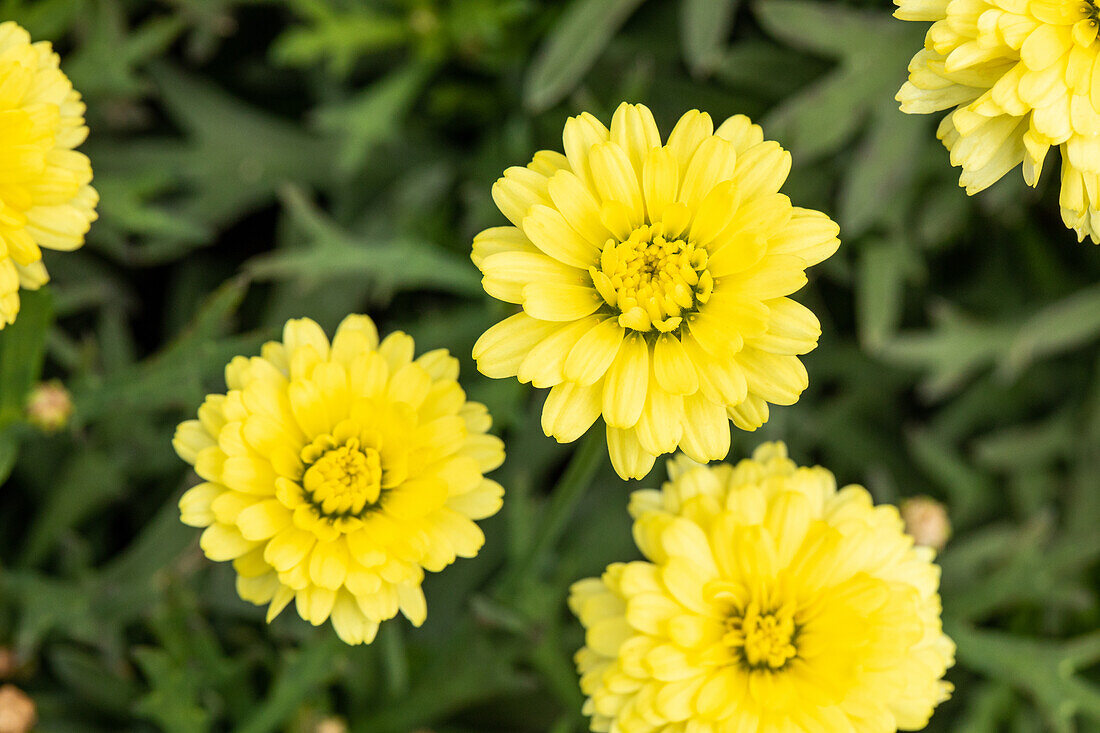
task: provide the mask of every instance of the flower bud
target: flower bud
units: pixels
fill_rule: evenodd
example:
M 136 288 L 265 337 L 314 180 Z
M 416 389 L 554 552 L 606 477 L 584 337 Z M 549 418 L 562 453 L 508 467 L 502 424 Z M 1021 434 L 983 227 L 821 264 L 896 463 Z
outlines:
M 36 707 L 32 699 L 17 687 L 10 684 L 0 685 L 0 733 L 28 733 L 33 727 L 37 721 Z
M 906 528 L 906 532 L 913 537 L 917 545 L 930 547 L 938 551 L 942 550 L 951 534 L 951 526 L 945 505 L 927 496 L 918 496 L 903 501 L 900 505 L 900 513 Z
M 51 380 L 47 382 L 40 383 L 33 388 L 27 400 L 27 417 L 32 424 L 44 432 L 55 432 L 66 426 L 73 411 L 72 399 L 69 392 L 59 380 Z

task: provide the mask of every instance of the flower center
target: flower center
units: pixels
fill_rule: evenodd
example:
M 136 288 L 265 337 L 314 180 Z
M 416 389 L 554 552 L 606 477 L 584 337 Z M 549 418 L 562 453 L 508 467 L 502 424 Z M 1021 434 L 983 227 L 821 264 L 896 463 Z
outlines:
M 316 439 L 302 451 L 302 459 L 308 465 L 302 483 L 307 500 L 324 517 L 336 518 L 362 515 L 365 509 L 377 502 L 381 492 L 382 472 L 380 456 L 376 449 L 361 446 L 358 438 L 351 438 L 339 445 L 331 435 L 325 435 Z
M 793 617 L 793 611 L 785 606 L 770 612 L 762 612 L 756 601 L 749 604 L 742 616 L 733 616 L 726 620 L 727 633 L 723 636 L 723 642 L 739 654 L 744 664 L 751 669 L 781 669 L 798 654 L 794 642 L 797 632 Z
M 680 328 L 685 313 L 690 313 L 709 299 L 713 288 L 713 278 L 706 269 L 708 258 L 706 250 L 682 238 L 665 239 L 663 224 L 642 225 L 634 230 L 626 241 L 608 240 L 603 249 L 599 268 L 591 267 L 589 271 L 595 287 L 608 305 L 619 313 L 618 322 L 623 327 L 642 332 L 655 330 L 666 333 Z

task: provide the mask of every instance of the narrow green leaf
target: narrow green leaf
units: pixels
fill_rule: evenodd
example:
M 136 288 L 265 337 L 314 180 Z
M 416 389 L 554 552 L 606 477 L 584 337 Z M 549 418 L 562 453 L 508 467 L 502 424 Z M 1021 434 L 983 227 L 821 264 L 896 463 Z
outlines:
M 712 72 L 721 59 L 725 41 L 731 31 L 739 0 L 681 0 L 680 8 L 681 16 L 681 36 L 683 55 L 689 67 L 696 75 L 706 75 Z
M 573 0 L 543 43 L 527 72 L 524 88 L 524 100 L 527 107 L 536 112 L 548 109 L 573 90 L 595 62 L 619 29 L 644 0 Z
M 280 250 L 254 258 L 245 265 L 246 271 L 257 280 L 286 280 L 310 283 L 348 277 L 369 277 L 381 296 L 387 296 L 394 291 L 413 288 L 438 290 L 471 295 L 481 293 L 480 278 L 466 258 L 461 258 L 427 241 L 401 236 L 379 241 L 369 241 L 357 237 L 343 229 L 324 214 L 297 189 L 284 190 L 283 198 L 293 222 L 312 239 L 309 247 Z
M 865 247 L 860 253 L 859 276 L 856 280 L 856 298 L 860 339 L 865 348 L 873 350 L 880 347 L 894 336 L 900 324 L 903 306 L 906 271 L 909 265 L 909 254 L 903 244 L 878 244 Z
M 1002 365 L 1003 371 L 1010 376 L 1015 377 L 1037 360 L 1083 345 L 1100 337 L 1100 286 L 1091 286 L 1044 308 L 1029 318 L 1021 327 L 1014 340 Z
M 0 424 L 21 418 L 29 390 L 40 379 L 44 359 L 46 338 L 53 320 L 52 296 L 47 288 L 39 291 L 20 291 L 21 307 L 16 321 L 0 332 Z

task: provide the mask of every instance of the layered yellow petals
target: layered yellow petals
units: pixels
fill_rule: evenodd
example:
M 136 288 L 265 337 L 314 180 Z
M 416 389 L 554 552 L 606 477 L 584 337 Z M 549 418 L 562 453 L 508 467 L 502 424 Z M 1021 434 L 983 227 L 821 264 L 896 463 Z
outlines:
M 668 463 L 671 480 L 660 489 L 635 491 L 630 504 L 635 539 L 646 560 L 610 565 L 602 576 L 574 583 L 568 603 L 585 628 L 585 646 L 575 655 L 592 730 L 631 733 L 670 733 L 674 731 L 780 733 L 808 730 L 886 732 L 921 729 L 952 687 L 941 679 L 953 662 L 954 644 L 941 632 L 938 574 L 930 549 L 915 547 L 893 506 L 874 506 L 866 490 L 854 485 L 838 490 L 832 474 L 820 467 L 800 468 L 787 458 L 785 446 L 777 443 L 760 446 L 751 460 L 705 467 L 680 457 Z
M 684 115 L 664 142 L 648 108 L 623 103 L 607 127 L 587 112 L 566 122 L 563 138 L 564 155 L 541 151 L 528 166 L 509 168 L 493 188 L 494 201 L 514 226 L 489 228 L 474 239 L 472 259 L 482 272 L 485 292 L 522 310 L 487 330 L 473 349 L 480 371 L 493 378 L 514 377 L 550 391 L 543 412 L 543 430 L 563 443 L 577 439 L 602 415 L 614 468 L 625 478 L 643 478 L 659 455 L 681 448 L 700 462 L 724 457 L 729 445 L 729 421 L 751 431 L 768 419 L 767 403 L 790 405 L 807 385 L 799 357 L 815 348 L 820 329 L 812 313 L 788 298 L 806 283 L 805 269 L 833 254 L 839 245 L 837 226 L 824 214 L 795 207 L 779 191 L 791 167 L 790 155 L 742 115 L 731 118 L 716 128 L 708 114 L 694 110 Z
M 179 425 L 172 445 L 204 480 L 180 498 L 181 521 L 204 530 L 199 544 L 210 560 L 232 561 L 238 574 L 237 592 L 246 601 L 268 605 L 269 622 L 292 600 L 302 618 L 317 626 L 330 618 L 339 637 L 349 644 L 372 642 L 380 622 L 401 613 L 418 626 L 428 612 L 421 587 L 424 571 L 440 571 L 459 557 L 474 557 L 485 540 L 475 521 L 495 514 L 501 506 L 502 486 L 483 476 L 504 462 L 503 444 L 488 432 L 491 422 L 485 406 L 468 401 L 457 381 L 459 364 L 443 349 L 415 358 L 412 338 L 397 332 L 380 341 L 376 327 L 367 316 L 351 315 L 340 324 L 331 343 L 317 323 L 305 318 L 286 323 L 282 342 L 265 343 L 260 357 L 236 357 L 226 368 L 227 393 L 208 396 L 195 418 Z
M 1082 240 L 1087 236 L 1100 244 L 1100 72 L 1100 45 L 1097 41 L 1100 11 L 1093 0 L 1079 2 L 968 0 L 948 3 L 942 0 L 897 0 L 896 16 L 904 20 L 933 21 L 924 46 L 909 64 L 909 79 L 896 96 L 904 112 L 920 114 L 951 110 L 940 125 L 938 135 L 950 152 L 951 163 L 962 168 L 960 183 L 970 195 L 982 191 L 1021 163 L 1026 184 L 1036 186 L 1050 147 L 1058 147 L 1062 161 L 1060 202 L 1063 220 Z
M 59 68 L 59 58 L 48 42 L 32 43 L 29 34 L 14 22 L 0 22 L 0 330 L 15 320 L 20 307 L 19 288 L 38 289 L 50 279 L 42 261 L 41 248 L 68 251 L 79 248 L 95 216 L 98 195 L 90 185 L 93 173 L 88 158 L 75 150 L 89 134 L 83 116 L 86 107 L 66 76 Z

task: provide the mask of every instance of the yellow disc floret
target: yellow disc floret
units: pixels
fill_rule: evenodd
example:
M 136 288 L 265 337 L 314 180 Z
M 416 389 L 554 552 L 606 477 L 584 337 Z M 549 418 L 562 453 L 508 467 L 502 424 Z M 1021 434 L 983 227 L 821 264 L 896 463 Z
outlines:
M 670 232 L 667 240 L 664 223 L 651 226 L 644 225 L 634 230 L 624 243 L 609 238 L 602 251 L 599 267 L 588 268 L 595 287 L 605 302 L 619 313 L 618 322 L 620 326 L 641 332 L 653 330 L 666 333 L 677 330 L 683 322 L 685 313 L 692 313 L 709 299 L 713 288 L 713 278 L 706 269 L 707 251 Z
M 586 629 L 585 645 L 576 656 L 592 730 L 625 733 L 793 733 L 797 731 L 872 731 L 879 733 L 921 729 L 952 687 L 941 679 L 953 662 L 954 645 L 941 629 L 937 569 L 930 548 L 915 547 L 893 506 L 874 506 L 865 489 L 853 485 L 838 490 L 833 475 L 821 467 L 801 468 L 788 459 L 783 444 L 766 444 L 738 465 L 701 466 L 681 457 L 669 462 L 671 480 L 660 490 L 635 491 L 630 503 L 635 539 L 646 560 L 610 565 L 602 576 L 574 583 L 569 603 Z
M 66 75 L 59 70 L 59 58 L 47 42 L 32 43 L 28 33 L 12 21 L 0 23 L 0 330 L 15 320 L 20 307 L 19 288 L 38 289 L 50 279 L 42 262 L 41 248 L 69 251 L 81 246 L 91 223 L 96 217 L 97 192 L 90 186 L 92 171 L 88 158 L 75 150 L 89 134 L 83 118 L 85 107 Z
M 753 431 L 769 419 L 769 404 L 794 404 L 809 381 L 799 357 L 815 348 L 821 328 L 814 314 L 788 297 L 806 284 L 805 269 L 832 255 L 839 245 L 837 224 L 819 212 L 794 207 L 779 191 L 791 167 L 790 155 L 744 116 L 731 117 L 716 128 L 708 114 L 692 110 L 682 117 L 664 141 L 648 108 L 623 103 L 607 127 L 587 112 L 567 121 L 563 136 L 564 154 L 540 150 L 526 167 L 509 167 L 493 187 L 494 201 L 514 226 L 490 228 L 475 237 L 472 255 L 489 295 L 520 306 L 523 310 L 488 329 L 473 347 L 479 370 L 491 377 L 511 377 L 550 390 L 541 415 L 544 432 L 563 443 L 577 439 L 602 416 L 612 462 L 621 477 L 640 478 L 648 473 L 658 455 L 680 449 L 701 462 L 725 457 L 730 445 L 730 424 Z
M 265 344 L 259 357 L 236 357 L 226 369 L 227 393 L 208 396 L 196 419 L 178 427 L 173 446 L 205 481 L 184 494 L 179 504 L 183 522 L 204 529 L 200 545 L 211 560 L 232 560 L 238 574 L 237 591 L 244 600 L 269 605 L 269 621 L 293 599 L 301 616 L 316 625 L 330 618 L 339 636 L 348 643 L 369 643 L 381 622 L 401 612 L 417 625 L 425 620 L 426 604 L 421 588 L 424 570 L 439 571 L 459 557 L 474 557 L 485 539 L 474 521 L 492 515 L 501 507 L 502 487 L 482 475 L 502 464 L 504 453 L 500 440 L 487 434 L 491 421 L 484 406 L 467 400 L 457 381 L 459 362 L 440 349 L 413 360 L 413 339 L 396 332 L 379 343 L 374 324 L 366 316 L 350 316 L 341 323 L 331 344 L 317 324 L 307 319 L 288 321 L 282 341 Z

